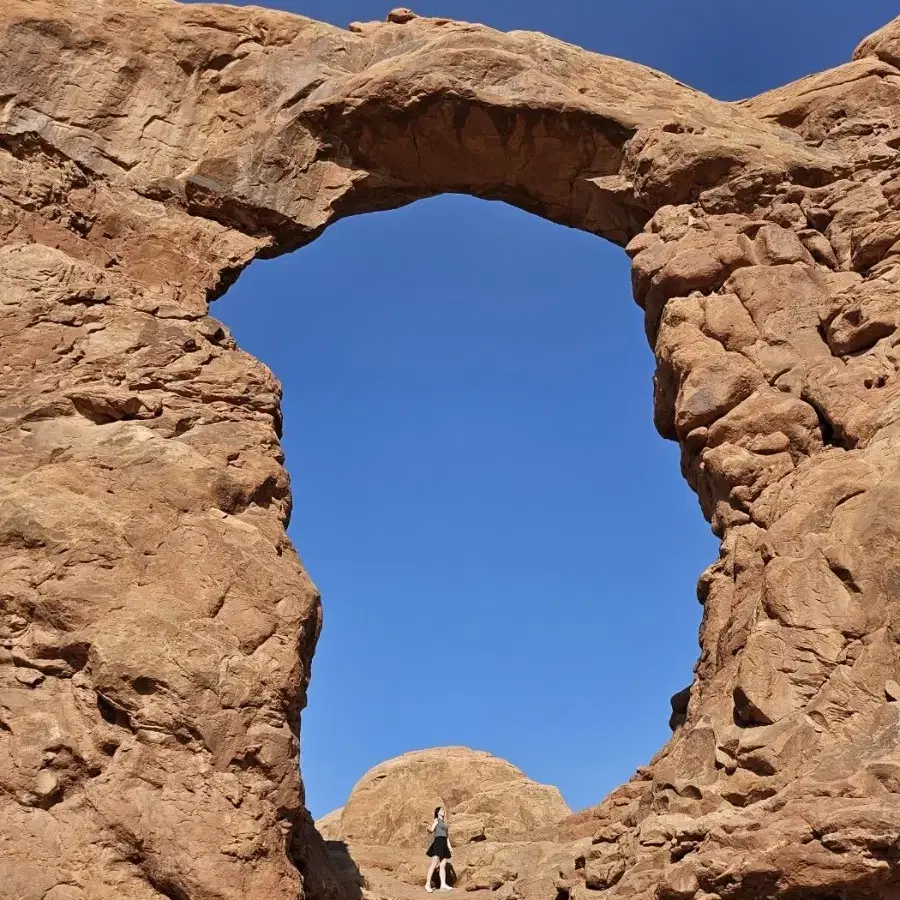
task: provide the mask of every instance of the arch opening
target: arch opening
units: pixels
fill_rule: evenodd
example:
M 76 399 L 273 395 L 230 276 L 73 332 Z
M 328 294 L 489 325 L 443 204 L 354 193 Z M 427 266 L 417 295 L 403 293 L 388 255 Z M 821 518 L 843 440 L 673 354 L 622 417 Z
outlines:
M 290 534 L 323 597 L 325 627 L 315 656 L 310 705 L 304 714 L 302 768 L 308 805 L 316 818 L 343 804 L 357 778 L 377 762 L 423 746 L 472 745 L 511 760 L 539 780 L 558 785 L 575 810 L 597 802 L 662 746 L 669 731 L 669 697 L 691 681 L 700 608 L 692 602 L 697 574 L 715 555 L 716 544 L 676 466 L 677 448 L 653 433 L 651 377 L 655 366 L 631 292 L 627 258 L 613 245 L 528 215 L 505 204 L 448 194 L 394 211 L 345 220 L 293 255 L 254 264 L 213 308 L 243 348 L 271 367 L 284 387 L 282 440 L 295 499 Z M 434 679 L 445 685 L 446 704 L 433 705 Z

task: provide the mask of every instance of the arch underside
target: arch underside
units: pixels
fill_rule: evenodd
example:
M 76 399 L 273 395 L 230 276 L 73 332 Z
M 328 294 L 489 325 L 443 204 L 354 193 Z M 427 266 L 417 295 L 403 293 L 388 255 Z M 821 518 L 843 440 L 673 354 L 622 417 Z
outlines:
M 168 3 L 12 0 L 0 11 L 3 106 L 0 115 L 0 639 L 0 894 L 53 899 L 335 897 L 351 890 L 332 870 L 302 804 L 294 734 L 320 624 L 320 600 L 285 534 L 291 496 L 279 444 L 279 385 L 266 368 L 239 350 L 207 308 L 250 261 L 307 244 L 335 219 L 452 190 L 502 200 L 626 246 L 656 359 L 655 414 L 659 432 L 681 444 L 683 470 L 722 544 L 720 558 L 700 577 L 701 649 L 684 721 L 656 758 L 602 804 L 565 822 L 549 836 L 568 854 L 563 871 L 526 873 L 541 890 L 615 898 L 900 897 L 900 753 L 898 363 L 900 19 L 868 40 L 849 64 L 741 104 L 723 104 L 641 66 L 592 54 L 546 37 L 402 15 L 347 31 L 274 11 Z

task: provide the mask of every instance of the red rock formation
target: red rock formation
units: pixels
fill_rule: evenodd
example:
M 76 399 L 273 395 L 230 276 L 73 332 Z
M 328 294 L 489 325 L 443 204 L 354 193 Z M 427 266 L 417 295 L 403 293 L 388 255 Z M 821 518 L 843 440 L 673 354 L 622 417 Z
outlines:
M 532 781 L 513 765 L 490 754 L 461 747 L 447 747 L 411 752 L 382 763 L 367 772 L 354 787 L 336 822 L 332 822 L 330 814 L 325 828 L 317 821 L 320 832 L 328 831 L 328 839 L 423 850 L 426 833 L 422 823 L 437 805 L 445 806 L 453 827 L 453 840 L 457 845 L 499 839 L 554 826 L 572 813 L 557 788 Z
M 561 867 L 573 869 L 573 854 L 568 842 L 534 838 L 572 815 L 556 787 L 534 782 L 509 763 L 490 754 L 461 747 L 446 747 L 408 753 L 372 768 L 354 787 L 344 807 L 315 822 L 326 841 L 336 869 L 342 867 L 364 887 L 368 900 L 404 900 L 415 887 L 421 892 L 428 863 L 423 852 L 429 843 L 427 828 L 433 808 L 441 804 L 447 811 L 453 849 L 451 877 L 456 886 L 479 899 L 483 897 L 538 897 L 556 894 L 555 880 Z
M 254 8 L 183 6 L 163 0 L 6 0 L 0 12 L 0 370 L 0 896 L 52 900 L 289 898 L 339 891 L 302 804 L 294 734 L 320 622 L 319 598 L 284 534 L 291 503 L 279 445 L 279 385 L 266 369 L 237 348 L 207 308 L 250 260 L 299 248 L 337 218 L 452 190 L 503 200 L 627 246 L 657 363 L 655 398 L 657 428 L 681 445 L 683 471 L 722 542 L 721 558 L 700 578 L 701 652 L 684 722 L 649 767 L 596 808 L 557 826 L 548 840 L 573 846 L 557 886 L 562 893 L 678 900 L 750 897 L 893 898 L 900 896 L 900 658 L 898 289 L 900 241 L 900 19 L 867 40 L 847 65 L 738 105 L 721 103 L 644 67 L 591 54 L 549 38 L 393 13 L 387 23 L 338 28 Z

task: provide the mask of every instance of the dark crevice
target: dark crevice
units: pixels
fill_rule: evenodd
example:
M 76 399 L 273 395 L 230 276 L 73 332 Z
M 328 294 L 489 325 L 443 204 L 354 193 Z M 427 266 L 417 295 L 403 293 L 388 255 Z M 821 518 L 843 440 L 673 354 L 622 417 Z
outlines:
M 695 842 L 687 842 L 674 847 L 670 852 L 670 859 L 672 863 L 678 862 L 690 854 L 696 852 L 699 845 Z
M 132 686 L 138 694 L 145 695 L 153 694 L 165 688 L 162 683 L 151 677 L 144 676 L 140 676 L 132 680 Z
M 841 581 L 850 593 L 855 594 L 861 594 L 862 592 L 853 575 L 847 568 L 835 562 L 829 561 L 828 564 L 829 568 Z
M 90 644 L 82 641 L 75 641 L 69 644 L 38 649 L 34 654 L 35 662 L 62 660 L 71 668 L 70 675 L 80 671 L 87 665 L 90 648 Z
M 856 440 L 844 434 L 840 426 L 834 423 L 820 404 L 805 391 L 801 395 L 801 399 L 810 405 L 816 413 L 819 423 L 823 444 L 827 447 L 834 447 L 846 450 L 856 449 Z
M 820 430 L 824 446 L 834 446 L 834 428 L 831 422 L 816 408 L 816 412 L 819 420 Z
M 238 771 L 248 771 L 257 768 L 261 768 L 266 769 L 261 764 L 253 750 L 245 750 L 232 757 L 228 765 Z
M 834 311 L 829 317 L 816 326 L 816 330 L 824 344 L 827 346 L 832 356 L 837 356 L 831 347 L 828 336 L 828 330 L 833 320 L 840 314 L 839 311 Z
M 205 748 L 206 744 L 202 733 L 194 727 L 188 724 L 184 724 L 174 732 L 174 736 L 180 745 L 185 746 L 198 745 Z
M 305 100 L 327 80 L 323 77 L 317 77 L 301 87 L 290 96 L 280 105 L 279 110 L 282 112 L 287 111 L 301 102 Z
M 289 488 L 280 477 L 269 476 L 249 491 L 226 475 L 217 479 L 213 487 L 217 506 L 224 512 L 233 515 L 241 514 L 253 505 L 267 509 L 275 502 L 286 505 L 289 516 L 290 502 L 290 493 Z
M 98 692 L 97 695 L 97 706 L 101 716 L 106 722 L 112 725 L 130 730 L 133 730 L 131 719 L 129 714 L 123 709 Z
M 856 497 L 866 493 L 866 490 L 861 488 L 862 489 L 855 490 L 851 492 L 846 496 L 841 499 L 835 506 L 835 510 Z
M 740 686 L 733 690 L 733 719 L 736 726 L 743 728 L 759 727 L 772 724 L 772 720 L 756 707 Z
M 879 389 L 885 386 L 889 380 L 889 376 L 883 373 L 871 378 L 865 378 L 864 385 L 866 389 Z
M 285 501 L 288 490 L 280 479 L 274 476 L 269 476 L 252 492 L 247 501 L 247 505 L 256 505 L 267 509 L 274 501 Z
M 147 873 L 147 879 L 152 888 L 159 894 L 169 900 L 191 900 L 189 894 L 183 889 L 177 885 L 169 877 L 155 875 L 151 873 Z
M 173 436 L 178 437 L 185 434 L 193 429 L 197 421 L 198 417 L 190 416 L 191 417 L 180 418 L 175 424 L 173 431 Z
M 152 411 L 145 408 L 138 398 L 130 398 L 123 402 L 115 402 L 103 397 L 99 399 L 85 396 L 68 398 L 77 413 L 97 425 L 102 425 L 120 421 L 132 421 L 158 418 L 162 413 L 162 407 Z
M 206 62 L 205 69 L 211 71 L 215 71 L 219 72 L 223 70 L 233 63 L 238 61 L 242 57 L 236 57 L 229 53 L 225 52 L 214 55 Z

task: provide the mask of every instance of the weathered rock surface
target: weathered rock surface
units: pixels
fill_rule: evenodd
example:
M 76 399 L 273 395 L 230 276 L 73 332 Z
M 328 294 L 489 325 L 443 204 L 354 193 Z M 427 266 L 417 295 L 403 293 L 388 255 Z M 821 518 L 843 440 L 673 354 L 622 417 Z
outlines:
M 424 850 L 425 833 L 423 821 L 430 825 L 432 810 L 440 804 L 452 812 L 454 839 L 458 845 L 473 841 L 494 840 L 555 825 L 572 813 L 557 788 L 535 782 L 511 764 L 488 753 L 461 747 L 448 747 L 411 752 L 380 764 L 365 774 L 355 786 L 340 814 L 339 823 L 325 821 L 330 838 L 351 842 Z M 322 833 L 322 819 L 315 823 Z
M 441 805 L 447 809 L 454 851 L 452 871 L 456 886 L 470 892 L 514 891 L 521 896 L 553 895 L 559 867 L 571 863 L 569 846 L 534 838 L 570 816 L 571 811 L 556 788 L 535 782 L 514 766 L 490 754 L 461 747 L 447 747 L 408 753 L 374 767 L 357 782 L 345 806 L 315 822 L 338 864 L 344 856 L 353 860 L 361 883 L 370 898 L 402 898 L 409 887 L 421 888 L 427 866 L 424 851 L 430 840 L 427 830 L 434 807 Z
M 658 431 L 681 444 L 683 470 L 722 544 L 720 559 L 700 578 L 701 650 L 687 707 L 658 757 L 600 805 L 534 836 L 527 871 L 498 855 L 499 890 L 613 898 L 895 898 L 900 896 L 900 352 L 900 19 L 865 41 L 848 64 L 738 105 L 720 103 L 656 72 L 529 33 L 508 33 L 396 11 L 387 22 L 342 29 L 260 9 L 178 5 L 167 0 L 7 0 L 0 9 L 0 659 L 0 896 L 25 900 L 243 900 L 352 893 L 352 860 L 337 866 L 309 822 L 296 769 L 296 729 L 320 622 L 320 599 L 284 534 L 291 500 L 279 444 L 279 386 L 268 370 L 237 349 L 208 307 L 251 259 L 299 248 L 338 218 L 452 190 L 502 200 L 626 245 L 656 364 L 655 414 Z

